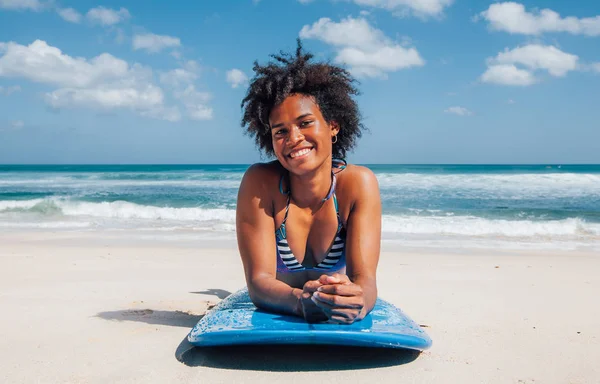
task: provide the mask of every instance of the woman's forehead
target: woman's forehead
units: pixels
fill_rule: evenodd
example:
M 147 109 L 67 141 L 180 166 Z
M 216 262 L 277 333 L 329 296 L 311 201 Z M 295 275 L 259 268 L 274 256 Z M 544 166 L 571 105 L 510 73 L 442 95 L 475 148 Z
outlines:
M 285 118 L 293 119 L 307 113 L 315 113 L 320 110 L 313 97 L 311 96 L 300 94 L 294 94 L 287 97 L 279 104 L 273 107 L 270 114 L 270 119 Z

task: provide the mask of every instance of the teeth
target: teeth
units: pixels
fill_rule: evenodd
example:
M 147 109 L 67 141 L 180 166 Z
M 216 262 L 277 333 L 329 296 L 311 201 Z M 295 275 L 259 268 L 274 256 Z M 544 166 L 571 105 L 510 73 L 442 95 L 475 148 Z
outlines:
M 309 148 L 305 148 L 307 149 L 303 149 L 292 153 L 289 155 L 293 158 L 304 155 L 311 151 L 311 149 Z

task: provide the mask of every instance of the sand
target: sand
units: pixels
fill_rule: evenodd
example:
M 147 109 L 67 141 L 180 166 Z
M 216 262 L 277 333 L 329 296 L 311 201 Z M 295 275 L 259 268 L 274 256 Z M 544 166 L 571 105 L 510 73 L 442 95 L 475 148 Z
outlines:
M 298 383 L 316 382 L 391 383 L 600 383 L 600 255 L 583 251 L 505 251 L 478 249 L 408 248 L 388 244 L 383 247 L 378 276 L 379 296 L 397 305 L 426 328 L 435 343 L 431 349 L 421 354 L 384 350 L 319 347 L 254 347 L 191 349 L 185 340 L 188 332 L 209 307 L 244 285 L 243 273 L 234 240 L 165 241 L 151 235 L 144 237 L 93 231 L 83 233 L 55 232 L 0 232 L 0 383 L 165 383 L 174 382 L 229 383 L 257 382 Z

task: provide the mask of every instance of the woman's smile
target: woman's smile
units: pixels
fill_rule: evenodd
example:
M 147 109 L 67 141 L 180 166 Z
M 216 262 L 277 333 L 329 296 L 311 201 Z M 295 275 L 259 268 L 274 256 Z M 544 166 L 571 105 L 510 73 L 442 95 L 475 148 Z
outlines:
M 303 159 L 309 156 L 311 153 L 313 149 L 312 147 L 305 147 L 303 148 L 297 149 L 291 152 L 288 156 L 291 158 L 296 160 Z

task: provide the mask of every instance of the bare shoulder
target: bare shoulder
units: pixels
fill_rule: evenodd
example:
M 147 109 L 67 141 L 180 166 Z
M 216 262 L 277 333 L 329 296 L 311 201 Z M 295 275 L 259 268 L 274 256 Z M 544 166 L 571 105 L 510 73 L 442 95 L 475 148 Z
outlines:
M 367 192 L 368 193 L 379 189 L 377 178 L 371 169 L 363 166 L 348 164 L 345 170 L 338 175 L 338 179 L 340 183 L 340 188 L 349 189 L 360 194 Z
M 278 161 L 271 161 L 273 162 L 261 163 L 256 163 L 250 166 L 246 171 L 243 178 L 242 183 L 244 185 L 250 184 L 256 187 L 266 185 L 272 186 L 273 179 L 278 182 L 279 178 L 282 173 L 282 168 Z

